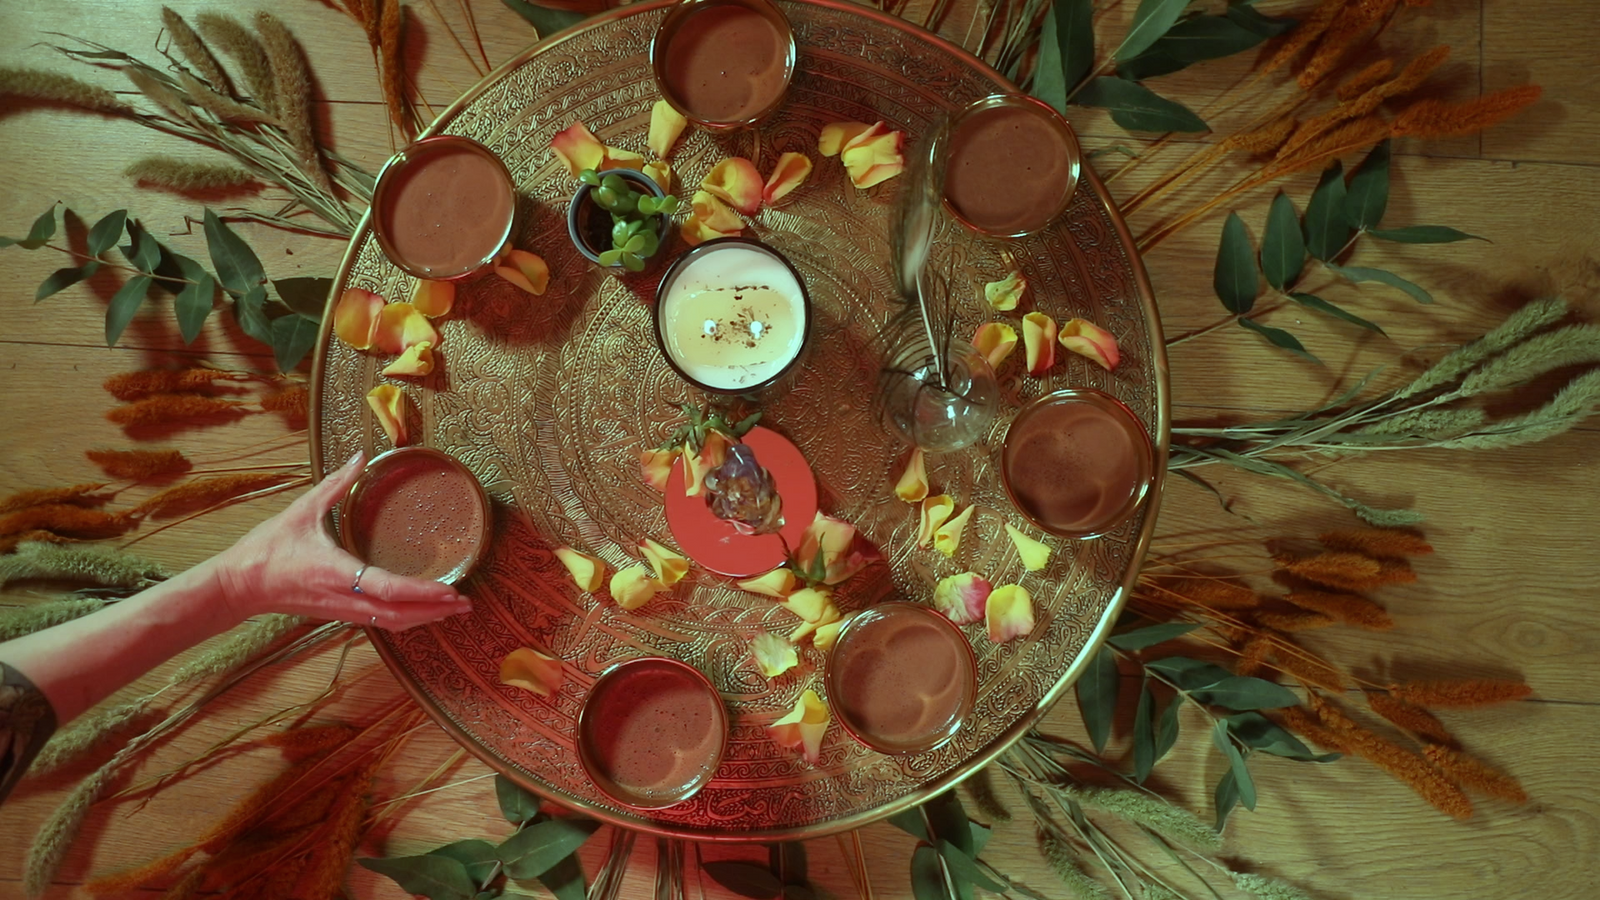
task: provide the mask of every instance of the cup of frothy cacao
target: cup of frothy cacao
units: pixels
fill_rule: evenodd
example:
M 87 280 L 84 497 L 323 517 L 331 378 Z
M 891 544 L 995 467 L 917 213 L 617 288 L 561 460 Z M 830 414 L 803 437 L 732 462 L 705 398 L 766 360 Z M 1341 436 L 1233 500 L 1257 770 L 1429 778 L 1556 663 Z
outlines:
M 1047 394 L 1026 405 L 1010 423 L 1002 448 L 1001 481 L 1012 503 L 1030 522 L 1055 535 L 1074 538 L 1096 538 L 1126 521 L 1145 499 L 1153 482 L 1154 450 L 1145 428 L 1131 410 L 1110 395 L 1091 389 L 1070 389 Z
M 488 498 L 476 476 L 453 456 L 429 447 L 404 447 L 373 457 L 339 506 L 339 534 L 343 547 L 365 563 L 399 575 L 436 580 L 450 585 L 466 577 L 489 544 L 492 513 Z
M 841 629 L 827 660 L 824 678 L 829 700 L 845 732 L 872 750 L 895 755 L 918 753 L 937 748 L 954 736 L 971 713 L 975 699 L 977 668 L 971 646 L 964 634 L 944 616 L 929 607 L 904 601 L 879 604 L 854 615 Z
M 644 657 L 619 663 L 606 670 L 593 684 L 580 710 L 577 725 L 577 746 L 580 762 L 593 783 L 611 799 L 636 810 L 658 810 L 688 800 L 711 780 L 722 759 L 729 729 L 727 712 L 720 695 L 702 672 L 678 660 L 661 657 Z
M 787 18 L 771 0 L 683 0 L 667 12 L 650 45 L 650 61 L 661 96 L 689 120 L 710 130 L 726 130 L 752 125 L 776 110 L 784 98 L 796 67 L 797 46 Z
M 489 267 L 512 234 L 516 204 L 514 181 L 504 162 L 484 145 L 463 136 L 443 135 L 421 139 L 390 158 L 380 173 L 375 186 L 372 205 L 372 225 L 381 249 L 398 268 L 418 278 L 443 282 L 469 277 Z
M 1051 106 L 1021 94 L 999 94 L 979 99 L 954 116 L 943 130 L 933 152 L 939 154 L 944 172 L 943 190 L 946 206 L 962 224 L 984 236 L 996 238 L 1020 238 L 1042 231 L 1064 213 L 1075 191 L 1081 171 L 1081 150 L 1071 125 Z

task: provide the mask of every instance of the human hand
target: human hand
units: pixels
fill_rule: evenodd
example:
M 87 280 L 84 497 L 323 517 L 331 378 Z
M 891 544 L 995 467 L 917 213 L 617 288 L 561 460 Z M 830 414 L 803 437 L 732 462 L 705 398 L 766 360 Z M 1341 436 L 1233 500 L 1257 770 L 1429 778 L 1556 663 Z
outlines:
M 366 567 L 360 578 L 360 593 L 352 589 L 361 561 L 338 546 L 324 525 L 326 515 L 362 473 L 363 455 L 359 453 L 344 467 L 334 472 L 277 515 L 257 526 L 230 548 L 209 561 L 226 606 L 237 619 L 272 612 L 376 625 L 391 630 L 401 630 L 471 610 L 471 602 L 448 585 L 436 581 L 400 576 L 374 566 Z

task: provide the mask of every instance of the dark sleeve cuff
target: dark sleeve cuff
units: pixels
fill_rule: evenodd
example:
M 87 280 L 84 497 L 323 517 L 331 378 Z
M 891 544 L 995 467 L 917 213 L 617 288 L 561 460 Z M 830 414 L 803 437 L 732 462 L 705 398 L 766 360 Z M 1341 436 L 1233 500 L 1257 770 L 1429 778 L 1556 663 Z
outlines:
M 24 674 L 0 661 L 0 804 L 4 801 L 56 728 L 56 716 L 48 700 Z

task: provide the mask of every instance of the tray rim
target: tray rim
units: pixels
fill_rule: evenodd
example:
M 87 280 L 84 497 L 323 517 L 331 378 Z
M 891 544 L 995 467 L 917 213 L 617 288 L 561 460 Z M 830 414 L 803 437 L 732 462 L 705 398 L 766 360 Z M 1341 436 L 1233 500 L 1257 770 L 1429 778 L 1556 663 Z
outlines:
M 1152 285 L 1129 228 L 1092 164 L 1084 165 L 1080 188 L 1087 182 L 1111 220 L 1118 239 L 1128 253 L 1150 344 L 1156 391 L 1155 468 L 1142 527 L 1134 543 L 1133 562 L 1078 657 L 1030 710 L 956 769 L 888 803 L 839 818 L 792 828 L 755 830 L 681 830 L 656 820 L 631 818 L 572 796 L 549 791 L 526 771 L 495 754 L 457 724 L 409 675 L 376 628 L 362 627 L 391 675 L 436 724 L 487 766 L 542 799 L 598 819 L 605 824 L 663 838 L 724 843 L 757 843 L 826 837 L 863 827 L 914 807 L 956 786 L 994 761 L 1039 722 L 1079 678 L 1109 634 L 1137 580 L 1158 520 L 1165 485 L 1170 444 L 1170 375 L 1164 333 Z M 416 138 L 437 135 L 459 112 L 510 71 L 566 41 L 629 16 L 640 15 L 674 5 L 681 0 L 648 0 L 607 10 L 539 40 L 488 73 L 441 112 Z M 323 374 L 339 285 L 346 282 L 374 213 L 369 206 L 352 234 L 333 280 L 313 354 L 308 413 L 308 437 L 312 475 L 318 483 L 328 474 L 320 445 Z M 809 5 L 854 14 L 900 30 L 946 51 L 1009 91 L 1019 90 L 1009 79 L 964 48 L 901 17 L 845 0 L 778 0 L 786 4 Z

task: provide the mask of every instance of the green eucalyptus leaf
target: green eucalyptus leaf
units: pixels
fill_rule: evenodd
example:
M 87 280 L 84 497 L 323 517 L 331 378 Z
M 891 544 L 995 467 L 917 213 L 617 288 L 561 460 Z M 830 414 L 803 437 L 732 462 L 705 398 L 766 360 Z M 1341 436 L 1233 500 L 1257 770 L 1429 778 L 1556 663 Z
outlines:
M 924 841 L 931 841 L 923 817 L 919 808 L 913 807 L 890 816 L 886 820 L 892 825 L 907 833 Z
M 764 866 L 744 861 L 723 860 L 704 863 L 702 868 L 713 880 L 737 894 L 756 900 L 771 900 L 778 897 L 783 891 L 784 886 L 778 877 Z
M 271 324 L 265 313 L 266 291 L 264 285 L 255 285 L 247 290 L 235 300 L 233 307 L 236 319 L 244 333 L 262 343 L 271 345 L 272 339 Z
M 1218 720 L 1211 733 L 1213 743 L 1229 762 L 1239 801 L 1248 810 L 1255 810 L 1256 796 L 1252 779 L 1243 756 L 1229 735 L 1229 727 L 1226 720 Z
M 933 837 L 951 842 L 964 852 L 972 855 L 974 851 L 970 828 L 970 820 L 956 791 L 952 788 L 927 801 L 922 807 L 933 827 Z
M 1087 76 L 1093 65 L 1095 50 L 1092 25 L 1093 0 L 1054 0 L 1047 9 L 1042 29 L 1032 89 L 1033 95 L 1060 111 L 1065 112 L 1068 93 Z
M 1366 230 L 1377 226 L 1385 213 L 1389 195 L 1390 141 L 1386 139 L 1375 146 L 1353 173 L 1347 186 L 1345 200 L 1342 206 L 1345 222 L 1355 229 Z
M 98 270 L 100 263 L 95 260 L 91 260 L 80 266 L 57 269 L 36 288 L 35 302 L 39 302 L 65 289 L 90 277 Z
M 1264 325 L 1250 318 L 1240 318 L 1239 322 L 1240 326 L 1260 334 L 1277 347 L 1288 350 L 1311 361 L 1321 364 L 1320 360 L 1308 351 L 1299 340 L 1286 330 Z
M 1134 769 L 1135 779 L 1142 784 L 1148 777 L 1154 767 L 1155 759 L 1155 740 L 1153 720 L 1153 711 L 1155 700 L 1148 678 L 1145 678 L 1136 707 L 1133 724 L 1134 750 Z
M 1190 0 L 1142 0 L 1135 13 L 1133 22 L 1126 36 L 1113 54 L 1113 58 L 1120 60 L 1134 59 L 1170 30 Z
M 294 370 L 314 346 L 320 329 L 320 320 L 296 313 L 292 313 L 279 317 L 271 322 L 271 343 L 279 370 L 286 373 Z
M 1138 83 L 1114 76 L 1101 76 L 1093 79 L 1075 95 L 1074 102 L 1082 105 L 1109 109 L 1114 122 L 1131 131 L 1170 132 L 1202 132 L 1209 129 L 1205 122 L 1182 104 L 1160 96 Z
M 542 39 L 582 21 L 586 15 L 571 10 L 550 8 L 522 0 L 502 0 L 506 6 L 534 27 L 538 35 Z
M 1253 307 L 1259 291 L 1260 271 L 1257 265 L 1255 252 L 1242 220 L 1236 212 L 1230 212 L 1224 226 L 1214 269 L 1214 290 L 1228 311 L 1237 315 L 1248 313 Z
M 938 847 L 939 852 L 944 858 L 955 881 L 966 882 L 993 892 L 1003 893 L 1006 887 L 996 882 L 980 869 L 970 856 L 948 840 L 940 840 Z
M 421 894 L 433 900 L 474 900 L 478 892 L 463 863 L 448 856 L 425 854 L 417 856 L 386 858 L 361 858 L 356 861 L 363 867 L 388 877 L 396 882 L 408 894 Z
M 38 249 L 46 244 L 55 233 L 56 228 L 55 203 L 50 208 L 36 219 L 30 229 L 29 235 L 25 238 L 20 239 L 5 237 L 0 237 L 0 248 L 16 245 L 28 250 Z
M 496 851 L 511 878 L 522 879 L 537 878 L 581 846 L 601 826 L 597 820 L 571 817 L 553 819 L 529 825 L 503 842 Z
M 576 854 L 569 854 L 534 879 L 553 894 L 557 900 L 585 900 L 587 889 L 586 881 Z
M 127 209 L 121 209 L 112 212 L 103 217 L 92 226 L 87 237 L 87 250 L 93 256 L 98 257 L 115 247 L 124 230 L 127 219 Z
M 1390 229 L 1369 229 L 1367 233 L 1375 238 L 1392 242 L 1425 244 L 1453 242 L 1467 240 L 1478 240 L 1488 242 L 1486 238 L 1466 233 L 1447 226 L 1417 225 Z
M 271 281 L 281 301 L 293 311 L 320 321 L 325 311 L 334 282 L 332 278 L 322 277 L 296 277 Z
M 125 226 L 130 239 L 130 244 L 121 248 L 121 252 L 135 268 L 142 272 L 154 273 L 161 262 L 161 248 L 159 242 L 145 229 L 135 221 L 129 221 Z
M 1330 262 L 1342 251 L 1350 237 L 1351 230 L 1343 215 L 1346 187 L 1340 162 L 1335 161 L 1322 175 L 1308 204 L 1305 216 L 1306 244 L 1311 254 L 1319 260 Z
M 1421 304 L 1430 304 L 1434 302 L 1429 292 L 1414 283 L 1385 270 L 1367 267 L 1341 266 L 1328 263 L 1327 269 L 1353 283 L 1376 282 L 1395 288 L 1404 292 Z
M 1274 37 L 1285 33 L 1299 24 L 1298 20 L 1288 17 L 1273 17 L 1260 13 L 1247 3 L 1230 3 L 1224 15 L 1242 26 L 1266 37 Z
M 1198 701 L 1235 710 L 1249 710 L 1279 708 L 1296 705 L 1299 701 L 1294 693 L 1281 685 L 1255 677 L 1233 675 L 1192 694 Z
M 1112 646 L 1125 651 L 1136 651 L 1180 637 L 1200 627 L 1197 623 L 1179 622 L 1158 624 L 1110 636 L 1107 640 Z
M 1327 762 L 1339 759 L 1340 754 L 1317 754 L 1292 734 L 1271 720 L 1256 712 L 1240 712 L 1225 718 L 1232 735 L 1251 748 L 1273 755 L 1303 761 Z
M 173 258 L 183 275 L 190 282 L 182 283 L 174 302 L 174 310 L 184 342 L 189 345 L 197 338 L 214 307 L 216 288 L 215 278 L 196 261 L 178 254 L 173 254 Z
M 462 863 L 469 878 L 475 884 L 481 884 L 495 872 L 500 863 L 492 843 L 479 839 L 466 839 L 431 850 L 427 855 L 445 857 Z
M 1306 249 L 1298 214 L 1288 196 L 1280 191 L 1272 203 L 1262 241 L 1261 254 L 1262 270 L 1268 282 L 1274 289 L 1282 291 L 1299 277 L 1305 265 Z
M 1179 715 L 1183 704 L 1181 698 L 1174 697 L 1168 704 L 1156 726 L 1154 756 L 1156 761 L 1162 759 L 1175 745 L 1180 731 Z
M 1381 334 L 1385 333 L 1381 327 L 1336 305 L 1311 294 L 1299 292 L 1291 292 L 1287 295 L 1297 303 L 1303 306 L 1346 321 Z
M 946 886 L 938 852 L 929 844 L 921 844 L 914 849 L 910 865 L 910 876 L 914 900 L 952 900 Z
M 1117 71 L 1121 77 L 1137 80 L 1173 73 L 1198 62 L 1222 58 L 1245 51 L 1262 43 L 1268 36 L 1244 25 L 1229 15 L 1195 16 L 1179 22 L 1141 54 L 1120 64 Z
M 130 279 L 117 291 L 106 310 L 105 334 L 108 347 L 114 346 L 140 306 L 143 304 L 152 282 L 151 276 L 139 275 Z
M 540 802 L 537 797 L 500 773 L 495 775 L 495 788 L 498 805 L 503 817 L 512 825 L 520 825 L 538 815 L 540 808 Z
M 252 249 L 208 207 L 204 217 L 204 230 L 213 266 L 222 284 L 230 292 L 239 296 L 264 283 L 266 277 L 262 264 Z
M 1081 713 L 1092 743 L 1097 753 L 1103 750 L 1110 735 L 1112 723 L 1114 719 L 1120 685 L 1120 679 L 1115 654 L 1110 647 L 1101 647 L 1078 680 L 1076 688 Z
M 993 831 L 991 827 L 973 821 L 969 822 L 972 841 L 972 856 L 977 858 L 992 837 Z
M 1239 797 L 1234 771 L 1231 766 L 1219 781 L 1214 793 L 1214 803 L 1216 810 L 1216 817 L 1215 830 L 1219 832 L 1223 830 L 1228 815 L 1237 804 Z
M 1157 673 L 1186 691 L 1198 690 L 1215 684 L 1228 677 L 1232 677 L 1233 673 L 1215 664 L 1184 657 L 1174 656 L 1155 660 L 1145 663 L 1145 668 Z

